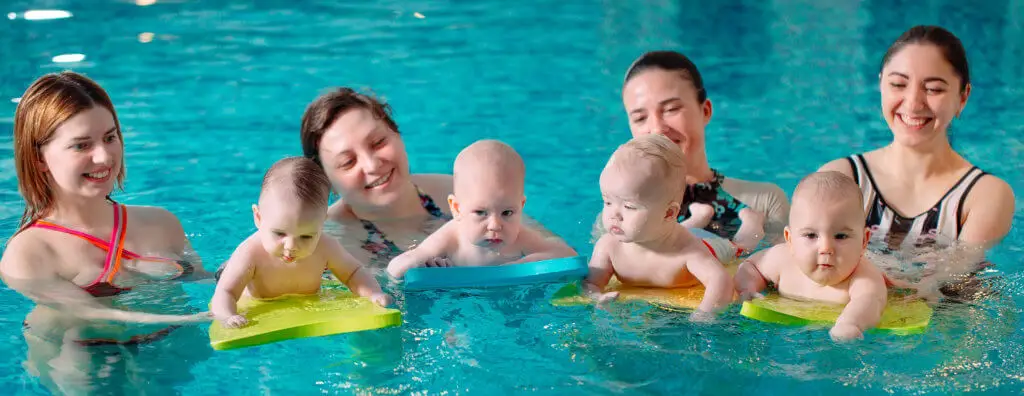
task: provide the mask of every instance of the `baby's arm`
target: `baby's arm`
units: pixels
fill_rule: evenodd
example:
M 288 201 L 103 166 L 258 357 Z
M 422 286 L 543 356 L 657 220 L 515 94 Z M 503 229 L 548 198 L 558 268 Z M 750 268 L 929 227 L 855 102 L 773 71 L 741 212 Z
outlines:
M 618 292 L 614 292 L 604 293 L 603 291 L 614 274 L 614 269 L 608 245 L 616 242 L 606 235 L 598 240 L 594 248 L 589 265 L 589 272 L 587 277 L 584 282 L 585 293 L 598 302 L 603 302 L 614 299 L 618 296 Z
M 426 238 L 416 247 L 408 250 L 391 260 L 387 267 L 388 274 L 394 278 L 401 279 L 408 270 L 414 268 L 424 266 L 427 261 L 446 256 L 453 250 L 455 243 L 455 225 L 453 221 L 450 221 Z
M 703 298 L 695 314 L 714 314 L 730 304 L 733 300 L 735 291 L 732 278 L 721 263 L 708 253 L 706 254 L 691 254 L 685 265 L 685 269 L 695 276 L 706 288 Z
M 769 282 L 777 284 L 778 282 L 780 273 L 778 263 L 781 260 L 776 260 L 774 256 L 785 253 L 784 246 L 779 245 L 756 253 L 741 263 L 738 268 L 734 278 L 736 290 L 739 294 L 740 299 L 744 301 L 761 296 L 761 292 L 766 288 Z
M 260 243 L 251 236 L 238 247 L 225 264 L 224 269 L 216 286 L 214 295 L 211 302 L 211 311 L 215 318 L 221 321 L 225 327 L 240 327 L 246 325 L 246 319 L 237 313 L 237 302 L 247 286 L 251 282 L 254 275 L 256 256 Z
M 446 223 L 422 240 L 420 245 L 401 254 L 391 260 L 387 267 L 387 273 L 393 277 L 399 279 L 403 277 L 411 269 L 424 266 L 426 262 L 445 257 L 454 251 L 456 247 L 456 235 L 455 220 Z
M 392 301 L 391 297 L 383 292 L 379 283 L 373 275 L 371 271 L 366 268 L 334 238 L 321 238 L 317 249 L 324 249 L 326 254 L 327 266 L 331 273 L 357 295 L 368 298 L 377 305 L 384 307 L 391 305 Z
M 833 339 L 841 340 L 862 338 L 862 333 L 867 330 L 876 326 L 879 322 L 887 301 L 887 291 L 882 273 L 868 260 L 863 260 L 851 277 L 848 289 L 850 300 L 838 318 L 830 333 Z
M 566 244 L 563 240 L 554 236 L 546 238 L 538 232 L 530 228 L 523 228 L 520 232 L 517 242 L 524 255 L 521 259 L 508 263 L 509 264 L 525 263 L 558 258 L 571 257 L 579 254 Z

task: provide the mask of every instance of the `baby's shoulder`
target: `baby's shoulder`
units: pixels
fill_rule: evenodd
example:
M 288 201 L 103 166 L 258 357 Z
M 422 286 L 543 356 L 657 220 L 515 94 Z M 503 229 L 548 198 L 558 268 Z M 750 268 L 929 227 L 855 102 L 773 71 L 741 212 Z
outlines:
M 444 224 L 425 238 L 421 244 L 430 244 L 437 247 L 456 248 L 459 246 L 458 229 L 458 224 L 456 220 L 449 220 Z
M 762 252 L 755 254 L 761 254 L 757 267 L 765 276 L 776 275 L 780 278 L 785 277 L 791 273 L 790 269 L 794 269 L 801 277 L 804 274 L 792 266 L 793 261 L 790 253 L 785 244 L 777 244 L 766 249 Z
M 609 233 L 605 233 L 595 242 L 594 247 L 595 253 L 598 252 L 609 254 L 619 251 L 623 244 L 619 241 L 613 236 Z
M 257 260 L 269 257 L 269 255 L 263 247 L 262 242 L 259 237 L 258 233 L 253 233 L 247 237 L 237 246 L 232 254 L 233 257 L 245 260 Z

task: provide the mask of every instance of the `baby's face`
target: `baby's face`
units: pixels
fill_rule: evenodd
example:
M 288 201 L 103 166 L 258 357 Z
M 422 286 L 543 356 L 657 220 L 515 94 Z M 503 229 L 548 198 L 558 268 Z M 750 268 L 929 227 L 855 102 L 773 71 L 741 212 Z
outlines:
M 615 167 L 611 166 L 605 169 L 600 178 L 600 187 L 603 201 L 602 220 L 605 230 L 621 242 L 641 242 L 656 236 L 656 230 L 666 219 L 668 204 L 662 200 L 652 199 L 651 194 L 645 193 L 642 178 L 635 176 L 631 177 Z
M 276 194 L 268 191 L 261 201 L 259 206 L 253 205 L 254 217 L 262 246 L 268 254 L 286 263 L 290 263 L 307 257 L 314 252 L 318 243 L 326 217 L 326 207 L 318 207 L 300 204 L 296 198 L 283 198 Z
M 515 242 L 521 227 L 521 218 L 525 200 L 521 186 L 505 186 L 500 183 L 481 180 L 477 183 L 461 183 L 457 188 L 457 194 L 453 194 L 449 200 L 458 228 L 460 240 L 479 246 L 497 250 L 506 245 Z
M 818 284 L 830 286 L 840 283 L 851 275 L 858 265 L 865 250 L 867 241 L 867 229 L 865 225 L 862 210 L 854 199 L 842 199 L 832 202 L 813 201 L 814 198 L 794 200 L 790 215 L 790 222 L 784 233 L 793 259 L 803 273 Z

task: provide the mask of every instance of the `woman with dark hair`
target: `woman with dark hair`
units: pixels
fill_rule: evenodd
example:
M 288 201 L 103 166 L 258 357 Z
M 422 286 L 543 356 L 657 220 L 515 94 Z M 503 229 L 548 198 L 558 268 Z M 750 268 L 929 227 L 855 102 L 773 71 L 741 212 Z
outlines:
M 767 234 L 769 242 L 779 238 L 788 220 L 789 203 L 785 193 L 776 185 L 726 177 L 708 164 L 705 143 L 705 129 L 712 117 L 712 106 L 699 71 L 692 61 L 681 53 L 670 51 L 655 51 L 642 54 L 627 70 L 623 87 L 622 98 L 632 135 L 659 134 L 666 136 L 678 145 L 686 156 L 687 173 L 685 180 L 665 181 L 671 183 L 683 183 L 687 186 L 678 221 L 686 225 L 693 225 L 733 241 L 742 248 L 749 250 Z
M 398 126 L 391 116 L 390 107 L 376 98 L 356 92 L 349 88 L 338 88 L 319 97 L 310 104 L 303 115 L 300 136 L 304 155 L 322 166 L 341 198 L 329 208 L 329 219 L 344 225 L 358 223 L 361 229 L 345 228 L 345 244 L 354 255 L 365 262 L 371 261 L 386 265 L 389 260 L 423 239 L 452 217 L 445 200 L 452 191 L 452 176 L 440 174 L 411 174 L 404 144 Z M 362 241 L 354 248 L 348 246 L 353 238 Z
M 829 162 L 820 169 L 839 171 L 855 179 L 863 192 L 868 227 L 872 229 L 872 239 L 895 251 L 913 251 L 919 248 L 946 248 L 960 245 L 953 256 L 942 254 L 947 265 L 941 270 L 950 274 L 971 272 L 983 259 L 984 250 L 998 243 L 1009 232 L 1014 211 L 1014 192 L 1005 181 L 978 168 L 954 150 L 949 141 L 949 127 L 965 108 L 972 89 L 966 52 L 960 40 L 949 31 L 937 26 L 915 26 L 902 34 L 890 47 L 882 59 L 879 77 L 882 115 L 893 135 L 892 143 L 878 149 Z

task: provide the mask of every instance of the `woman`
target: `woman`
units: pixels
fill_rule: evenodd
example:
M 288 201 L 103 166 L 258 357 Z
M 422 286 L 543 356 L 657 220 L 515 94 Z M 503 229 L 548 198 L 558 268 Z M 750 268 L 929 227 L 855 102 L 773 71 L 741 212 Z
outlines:
M 421 241 L 452 218 L 446 200 L 453 190 L 453 177 L 445 174 L 411 174 L 407 154 L 396 122 L 392 119 L 390 107 L 376 98 L 356 92 L 349 88 L 338 88 L 315 99 L 307 108 L 303 116 L 300 135 L 304 155 L 322 166 L 342 199 L 331 205 L 328 216 L 342 226 L 342 242 L 357 258 L 383 269 L 390 260 Z M 524 215 L 523 222 L 553 238 L 558 238 L 537 221 Z
M 414 174 L 410 172 L 407 154 L 397 125 L 391 117 L 389 106 L 370 96 L 358 93 L 348 88 L 340 88 L 319 97 L 308 106 L 303 116 L 300 136 L 304 155 L 320 164 L 325 170 L 342 199 L 332 205 L 328 217 L 344 226 L 342 241 L 357 258 L 383 266 L 391 259 L 423 239 L 452 217 L 445 201 L 453 189 L 451 175 L 433 174 Z
M 154 279 L 179 279 L 189 276 L 207 276 L 197 256 L 192 253 L 178 218 L 161 208 L 119 205 L 108 197 L 115 187 L 121 188 L 125 175 L 123 138 L 114 108 L 106 92 L 93 81 L 72 71 L 42 76 L 27 89 L 16 110 L 14 132 L 15 163 L 20 191 L 26 206 L 19 229 L 10 239 L 0 261 L 0 275 L 8 286 L 38 304 L 26 317 L 24 327 L 30 358 L 27 366 L 39 373 L 55 367 L 69 367 L 61 358 L 90 357 L 89 349 L 107 346 L 117 349 L 150 342 L 168 335 L 178 324 L 209 320 L 207 314 L 175 315 L 144 313 L 119 307 L 154 303 L 130 294 L 165 289 L 150 286 Z M 178 286 L 168 299 L 178 298 L 183 294 Z M 148 324 L 137 326 L 111 325 L 112 322 Z M 176 301 L 172 310 L 188 306 Z
M 937 26 L 915 26 L 904 33 L 891 45 L 882 60 L 879 78 L 882 114 L 893 135 L 893 141 L 882 148 L 829 162 L 820 169 L 839 171 L 856 179 L 862 190 L 868 225 L 872 231 L 872 239 L 895 251 L 912 251 L 921 248 L 944 248 L 962 245 L 974 249 L 955 249 L 968 254 L 959 254 L 952 260 L 945 253 L 949 273 L 964 273 L 973 270 L 962 266 L 976 266 L 983 258 L 983 250 L 997 243 L 1008 234 L 1014 211 L 1014 194 L 1007 182 L 976 167 L 954 150 L 949 142 L 949 126 L 962 112 L 971 93 L 970 75 L 965 50 L 959 39 L 949 31 Z
M 711 119 L 713 111 L 699 71 L 692 61 L 681 53 L 668 51 L 656 51 L 644 54 L 635 61 L 626 73 L 622 94 L 622 98 L 633 136 L 655 133 L 664 135 L 679 145 L 687 157 L 687 180 L 673 182 L 686 183 L 687 188 L 679 218 L 679 222 L 685 222 L 693 216 L 710 217 L 710 222 L 702 228 L 721 237 L 738 241 L 744 239 L 759 239 L 767 234 L 766 242 L 778 239 L 788 221 L 789 203 L 785 193 L 776 184 L 760 183 L 725 177 L 708 164 L 705 143 L 705 128 Z M 763 223 L 763 235 L 737 235 L 742 223 L 757 229 L 761 228 L 759 223 Z M 691 213 L 702 208 L 707 213 Z

